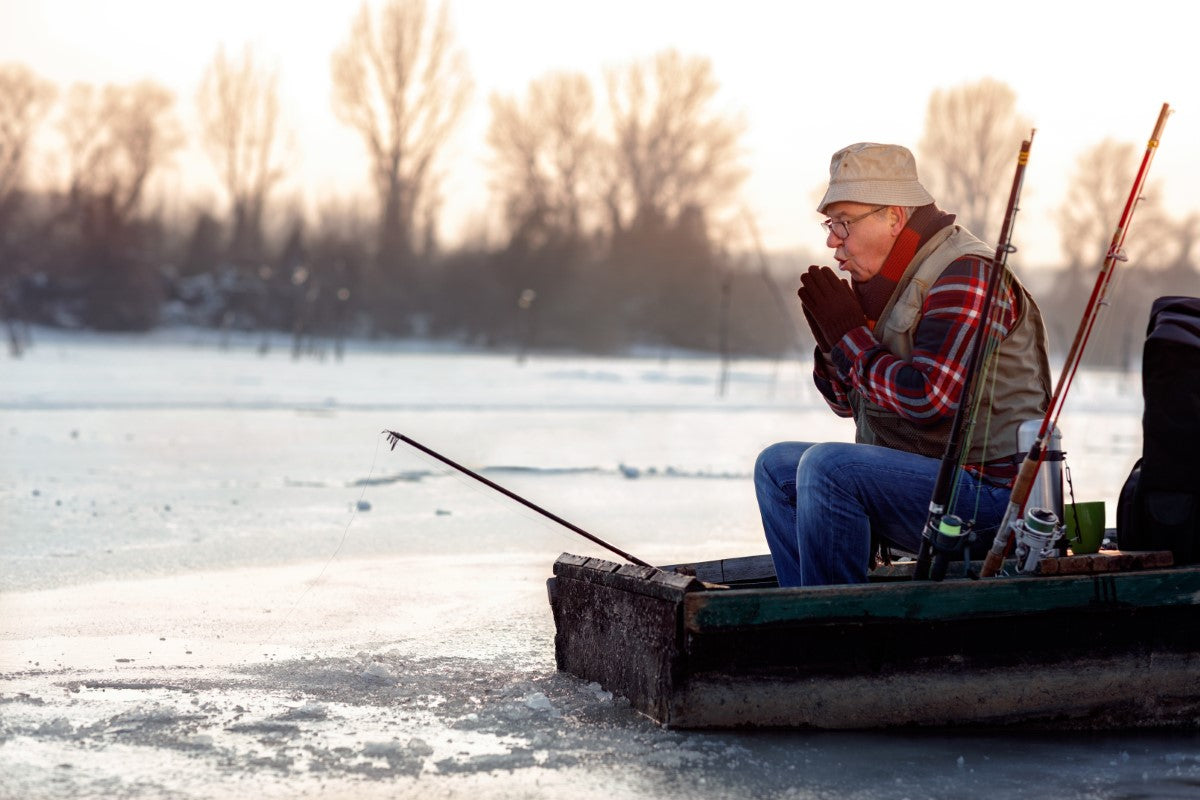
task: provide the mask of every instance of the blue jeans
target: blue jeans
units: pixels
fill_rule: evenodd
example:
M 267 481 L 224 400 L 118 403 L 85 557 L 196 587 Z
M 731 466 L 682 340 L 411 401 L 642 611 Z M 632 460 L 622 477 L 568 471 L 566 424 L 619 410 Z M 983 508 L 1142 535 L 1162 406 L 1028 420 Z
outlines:
M 866 582 L 872 532 L 886 542 L 909 552 L 918 553 L 940 460 L 888 448 L 862 444 L 785 442 L 772 445 L 761 453 L 755 466 L 755 486 L 766 536 L 780 586 L 806 586 Z M 982 482 L 960 469 L 955 512 L 966 521 L 974 520 L 977 536 L 989 543 L 1008 503 L 1009 489 Z M 985 544 L 981 542 L 973 549 L 977 554 Z

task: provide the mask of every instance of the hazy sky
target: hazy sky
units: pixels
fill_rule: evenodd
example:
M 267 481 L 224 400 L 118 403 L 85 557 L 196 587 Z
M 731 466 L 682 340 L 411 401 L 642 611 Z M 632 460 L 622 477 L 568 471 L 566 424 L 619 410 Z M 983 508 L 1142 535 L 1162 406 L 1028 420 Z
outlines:
M 1134 143 L 1141 154 L 1163 101 L 1175 108 L 1151 172 L 1175 217 L 1200 209 L 1200 47 L 1187 11 L 1123 2 L 1062 3 L 1032 2 L 817 3 L 771 1 L 617 0 L 586 4 L 561 0 L 451 0 L 453 23 L 476 84 L 474 103 L 448 152 L 443 232 L 453 239 L 488 203 L 485 171 L 489 93 L 523 94 L 529 82 L 553 70 L 580 70 L 598 81 L 604 68 L 650 57 L 666 47 L 710 58 L 722 89 L 718 105 L 747 118 L 746 162 L 752 173 L 743 191 L 769 247 L 822 250 L 823 240 L 812 205 L 833 151 L 856 140 L 892 141 L 917 149 L 930 92 L 990 76 L 1016 90 L 1019 110 L 1038 128 L 1016 230 L 1017 262 L 1054 263 L 1061 258 L 1051 216 L 1064 197 L 1066 181 L 1081 151 L 1107 137 Z M 356 135 L 336 122 L 330 107 L 329 55 L 345 38 L 357 3 L 266 0 L 0 0 L 0 61 L 20 61 L 61 86 L 81 80 L 99 83 L 157 79 L 177 92 L 179 116 L 191 122 L 197 83 L 220 43 L 235 52 L 251 42 L 260 61 L 279 67 L 285 124 L 294 132 L 294 162 L 300 174 L 285 185 L 285 191 L 346 197 L 367 190 L 366 166 Z M 206 162 L 174 176 L 179 186 L 193 190 L 212 175 Z

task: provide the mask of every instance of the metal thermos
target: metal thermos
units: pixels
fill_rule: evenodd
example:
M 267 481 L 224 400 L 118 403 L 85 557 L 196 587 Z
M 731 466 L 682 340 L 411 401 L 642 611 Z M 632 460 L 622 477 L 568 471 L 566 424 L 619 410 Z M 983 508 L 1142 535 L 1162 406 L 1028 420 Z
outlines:
M 1061 434 L 1055 426 L 1051 431 L 1045 444 L 1045 456 L 1040 466 L 1026 503 L 1026 508 L 1039 508 L 1051 510 L 1061 521 L 1064 517 L 1062 469 L 1064 456 L 1061 446 Z M 1027 420 L 1018 427 L 1018 447 L 1022 455 L 1027 454 L 1037 437 L 1042 420 Z

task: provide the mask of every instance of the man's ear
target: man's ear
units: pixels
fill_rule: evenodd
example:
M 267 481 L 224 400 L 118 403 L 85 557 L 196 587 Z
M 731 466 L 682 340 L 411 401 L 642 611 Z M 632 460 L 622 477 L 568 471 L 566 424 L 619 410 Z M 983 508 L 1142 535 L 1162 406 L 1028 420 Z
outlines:
M 891 223 L 890 229 L 893 236 L 898 236 L 907 223 L 907 214 L 905 208 L 900 206 L 889 206 L 888 211 L 889 219 Z

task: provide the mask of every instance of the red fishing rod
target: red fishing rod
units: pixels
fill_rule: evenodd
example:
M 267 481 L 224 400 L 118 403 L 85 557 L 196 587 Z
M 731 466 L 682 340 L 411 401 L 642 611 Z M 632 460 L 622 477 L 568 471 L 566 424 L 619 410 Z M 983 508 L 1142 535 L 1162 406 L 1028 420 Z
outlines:
M 1039 431 L 1022 464 L 1010 495 L 1010 499 L 992 545 L 981 570 L 981 576 L 988 577 L 998 574 L 1011 539 L 1013 527 L 1019 522 L 1039 468 L 1045 457 L 1045 444 L 1050 432 L 1054 430 L 1086 345 L 1106 295 L 1117 262 L 1127 260 L 1123 250 L 1124 240 L 1143 189 L 1150 164 L 1158 148 L 1160 137 L 1171 108 L 1165 102 L 1161 109 L 1132 187 L 1109 246 L 1107 254 L 1088 301 Z
M 955 553 L 961 552 L 971 538 L 971 522 L 965 523 L 955 515 L 946 513 L 953 496 L 953 479 L 958 470 L 960 451 L 970 445 L 970 439 L 963 443 L 974 398 L 979 392 L 975 377 L 986 355 L 994 299 L 1005 284 L 1007 256 L 1016 250 L 1011 241 L 1020 195 L 1035 131 L 1031 131 L 1030 138 L 1021 142 L 1016 167 L 996 250 L 993 258 L 980 316 L 980 324 L 976 331 L 959 401 L 933 491 L 913 577 L 918 580 L 940 580 L 944 577 L 948 558 Z

